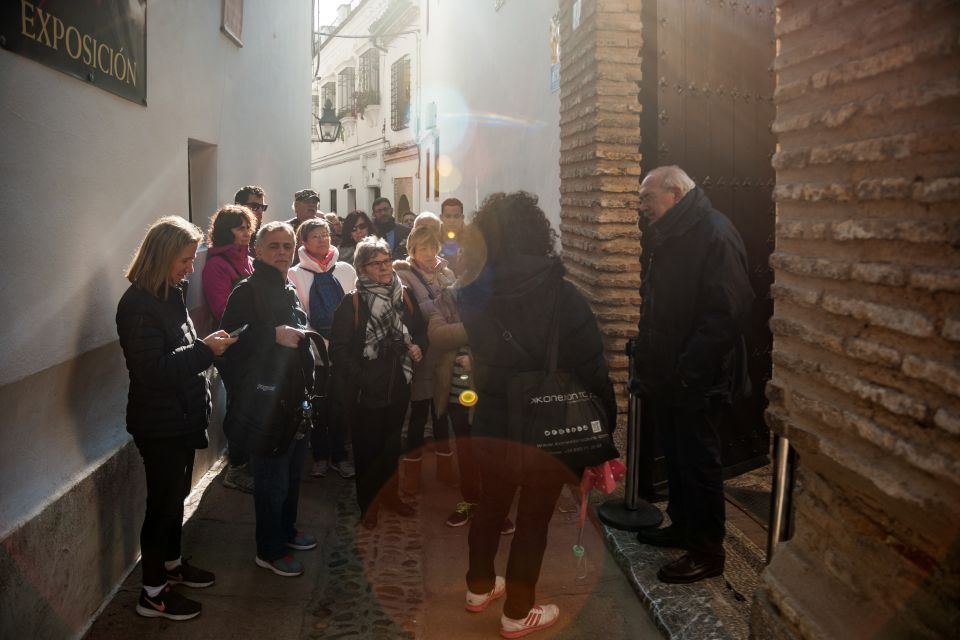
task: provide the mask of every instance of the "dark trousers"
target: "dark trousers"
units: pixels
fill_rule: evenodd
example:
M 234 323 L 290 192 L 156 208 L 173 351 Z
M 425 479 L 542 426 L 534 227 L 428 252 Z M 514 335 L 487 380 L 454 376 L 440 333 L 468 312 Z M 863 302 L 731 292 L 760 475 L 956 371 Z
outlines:
M 346 458 L 345 439 L 346 441 L 345 426 L 346 422 L 337 400 L 332 396 L 326 396 L 318 399 L 314 402 L 313 425 L 310 440 L 312 454 L 314 461 L 327 460 L 335 464 L 340 462 Z
M 481 495 L 481 480 L 480 471 L 473 450 L 469 420 L 469 409 L 457 403 L 450 403 L 448 407 L 449 411 L 447 415 L 438 419 L 445 424 L 448 419 L 455 437 L 459 472 L 461 493 L 464 500 L 473 503 L 479 503 Z
M 500 531 L 516 493 L 520 492 L 515 532 L 511 544 L 506 574 L 506 600 L 502 613 L 511 618 L 524 618 L 535 603 L 535 591 L 547 542 L 548 526 L 563 485 L 562 479 L 553 484 L 537 485 L 518 485 L 493 473 L 484 465 L 480 465 L 483 491 L 479 505 L 474 512 L 469 535 L 469 568 L 466 578 L 469 590 L 474 593 L 486 593 L 493 589 L 496 577 L 494 562 L 501 538 Z
M 700 410 L 655 404 L 651 408 L 663 452 L 666 460 L 669 489 L 669 499 L 667 511 L 672 523 L 685 530 L 690 552 L 708 556 L 722 556 L 725 519 L 725 506 L 722 475 L 721 446 L 718 429 L 720 415 L 718 409 Z
M 263 456 L 251 452 L 250 461 L 254 477 L 254 501 L 256 521 L 256 536 L 257 556 L 266 561 L 271 562 L 288 554 L 286 544 L 296 536 L 295 524 L 297 519 L 299 494 L 306 449 L 306 438 L 293 440 L 285 452 L 278 456 Z
M 407 399 L 375 410 L 357 406 L 354 414 L 356 418 L 352 433 L 358 502 L 362 512 L 366 512 L 378 497 L 381 491 L 384 491 L 383 498 L 388 501 L 397 499 L 397 474 L 398 460 L 401 450 L 401 436 L 403 421 L 406 411 Z
M 181 534 L 185 500 L 191 487 L 195 448 L 179 438 L 165 439 L 139 439 L 135 441 L 143 461 L 146 475 L 147 497 L 146 511 L 140 535 L 142 562 L 143 585 L 152 587 L 161 586 L 167 583 L 164 562 L 181 558 Z
M 449 431 L 446 420 L 441 419 L 436 416 L 432 399 L 410 401 L 410 414 L 407 431 L 406 446 L 404 450 L 408 455 L 421 455 L 425 439 L 425 427 L 428 416 L 430 417 L 433 427 L 434 440 L 442 451 L 449 451 Z

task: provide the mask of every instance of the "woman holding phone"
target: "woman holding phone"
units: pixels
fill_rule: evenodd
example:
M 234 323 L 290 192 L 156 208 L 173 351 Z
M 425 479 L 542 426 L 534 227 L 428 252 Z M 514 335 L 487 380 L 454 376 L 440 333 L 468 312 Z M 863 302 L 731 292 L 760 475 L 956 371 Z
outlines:
M 171 589 L 172 584 L 198 588 L 214 585 L 214 574 L 183 561 L 180 548 L 184 501 L 191 487 L 195 450 L 207 447 L 206 429 L 211 406 L 210 393 L 205 373 L 215 357 L 221 355 L 237 340 L 220 330 L 199 341 L 186 306 L 186 276 L 193 271 L 197 247 L 203 236 L 200 229 L 178 216 L 169 216 L 159 219 L 151 226 L 136 252 L 125 276 L 131 283 L 117 305 L 116 324 L 130 380 L 127 408 L 127 426 L 142 457 L 146 476 L 147 502 L 140 538 L 142 557 L 143 584 L 136 610 L 141 616 L 185 620 L 198 616 L 202 606 Z

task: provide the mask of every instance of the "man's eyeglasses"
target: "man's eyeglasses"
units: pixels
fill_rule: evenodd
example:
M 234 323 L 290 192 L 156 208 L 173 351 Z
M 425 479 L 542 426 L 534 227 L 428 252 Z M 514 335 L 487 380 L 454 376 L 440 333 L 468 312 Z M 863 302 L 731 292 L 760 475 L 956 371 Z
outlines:
M 259 211 L 266 212 L 268 208 L 268 204 L 252 203 L 247 203 L 242 206 L 247 207 L 254 211 Z
M 386 268 L 392 264 L 392 259 L 386 257 L 385 259 L 370 261 L 366 263 L 365 267 L 371 267 L 379 269 Z

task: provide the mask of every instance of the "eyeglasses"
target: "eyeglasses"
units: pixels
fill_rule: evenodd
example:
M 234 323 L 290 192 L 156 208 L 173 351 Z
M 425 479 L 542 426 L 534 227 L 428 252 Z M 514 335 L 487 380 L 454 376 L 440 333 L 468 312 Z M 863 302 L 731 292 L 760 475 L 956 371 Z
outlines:
M 373 210 L 374 213 L 387 213 L 392 212 L 392 207 L 386 206 L 382 206 L 384 207 L 378 207 L 374 209 Z
M 368 229 L 368 225 L 365 223 L 359 223 L 354 226 L 354 230 L 360 230 L 364 231 Z
M 243 205 L 249 208 L 254 211 L 259 211 L 266 212 L 269 205 L 265 204 L 255 203 L 247 203 Z
M 321 240 L 328 239 L 332 236 L 328 233 L 313 233 L 306 239 L 310 240 L 312 239 Z
M 365 264 L 365 267 L 371 267 L 379 269 L 386 268 L 392 264 L 392 259 L 386 257 L 385 259 L 370 261 Z

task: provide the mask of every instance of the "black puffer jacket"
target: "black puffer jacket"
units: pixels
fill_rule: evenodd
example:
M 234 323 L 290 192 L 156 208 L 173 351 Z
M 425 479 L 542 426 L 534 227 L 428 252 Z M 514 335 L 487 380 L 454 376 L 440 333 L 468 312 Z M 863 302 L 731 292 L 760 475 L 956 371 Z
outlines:
M 263 262 L 255 261 L 253 274 L 236 285 L 228 300 L 221 324 L 223 330 L 230 332 L 244 326 L 248 326 L 217 364 L 228 390 L 228 410 L 225 419 L 225 429 L 228 435 L 260 454 L 273 454 L 285 451 L 297 427 L 295 411 L 313 385 L 315 363 L 307 339 L 301 340 L 297 349 L 277 345 L 275 329 L 279 324 L 309 330 L 306 314 L 301 305 L 294 286 L 287 281 L 286 274 Z M 265 400 L 254 395 L 259 383 L 276 385 L 278 392 L 264 397 L 283 403 L 279 406 L 264 406 Z M 251 430 L 250 421 L 256 424 Z
M 197 337 L 185 304 L 186 284 L 170 289 L 168 299 L 161 300 L 133 283 L 123 295 L 118 305 L 116 317 L 117 329 L 130 379 L 127 409 L 127 430 L 136 438 L 166 438 L 186 436 L 197 436 L 196 445 L 201 447 L 206 445 L 205 433 L 211 408 L 211 398 L 205 372 L 213 362 L 213 352 Z
M 749 315 L 754 296 L 748 277 L 746 253 L 739 234 L 728 218 L 713 208 L 704 192 L 698 186 L 686 195 L 656 223 L 644 229 L 642 246 L 646 264 L 640 292 L 642 297 L 641 316 L 635 354 L 635 373 L 643 394 L 678 404 L 702 403 L 711 397 L 727 402 L 744 393 L 750 382 L 745 377 L 745 354 L 741 335 Z
M 479 397 L 472 432 L 474 436 L 507 439 L 507 383 L 515 373 L 540 369 L 544 362 L 552 309 L 560 309 L 558 369 L 575 371 L 581 382 L 601 400 L 607 412 L 610 425 L 616 425 L 616 401 L 605 358 L 600 331 L 587 301 L 574 285 L 564 279 L 565 270 L 558 258 L 519 255 L 486 267 L 475 281 L 455 291 L 458 308 L 471 346 L 475 386 Z M 497 321 L 506 329 L 532 360 L 526 362 L 519 351 L 505 340 Z

